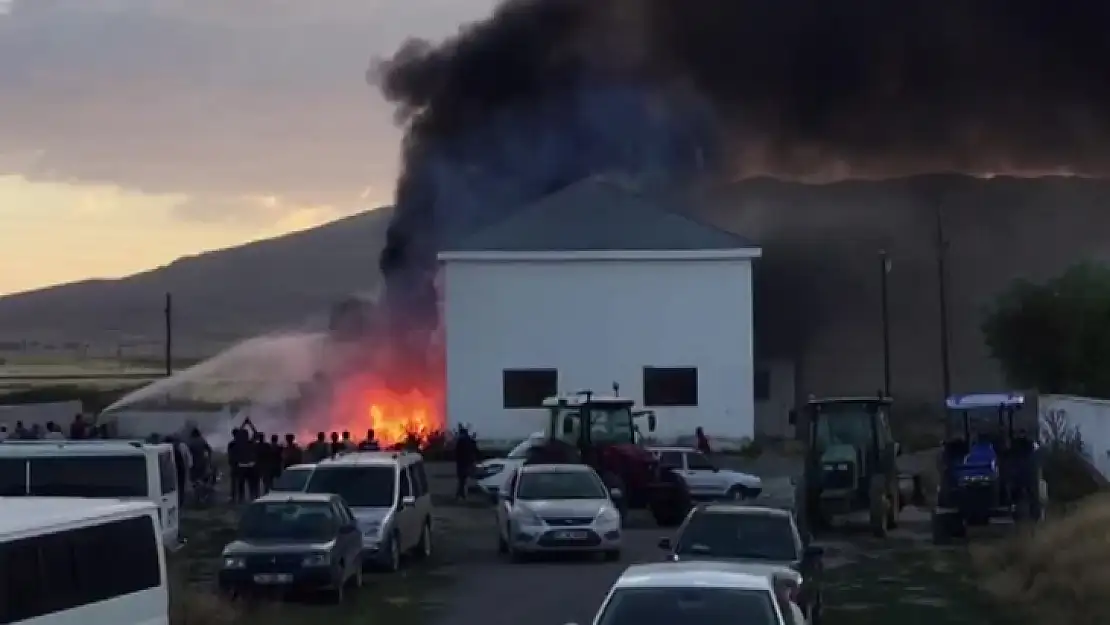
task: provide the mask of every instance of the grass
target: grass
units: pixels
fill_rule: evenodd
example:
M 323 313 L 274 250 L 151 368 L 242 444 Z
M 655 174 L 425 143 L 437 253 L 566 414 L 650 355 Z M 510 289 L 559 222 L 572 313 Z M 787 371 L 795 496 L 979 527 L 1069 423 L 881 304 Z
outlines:
M 351 593 L 343 605 L 327 605 L 306 597 L 288 601 L 230 602 L 218 597 L 213 591 L 221 549 L 234 535 L 235 511 L 221 506 L 205 510 L 187 510 L 182 517 L 182 531 L 190 539 L 186 546 L 171 557 L 171 625 L 320 625 L 347 625 L 364 624 L 370 621 L 395 625 L 422 625 L 438 609 L 451 580 L 444 572 L 437 570 L 435 562 L 408 567 L 396 575 L 366 574 L 363 590 Z
M 942 622 L 948 625 L 1008 625 L 1009 621 L 978 591 L 967 551 L 958 548 L 938 550 L 916 541 L 894 540 L 869 547 L 851 564 L 828 571 L 825 593 L 826 607 L 825 625 L 935 625 Z

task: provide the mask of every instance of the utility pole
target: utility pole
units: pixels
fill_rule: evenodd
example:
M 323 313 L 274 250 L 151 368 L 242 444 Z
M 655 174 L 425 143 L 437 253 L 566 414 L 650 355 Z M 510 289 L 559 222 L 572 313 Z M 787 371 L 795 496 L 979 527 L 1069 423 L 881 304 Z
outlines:
M 168 377 L 173 375 L 173 309 L 172 294 L 168 292 L 165 295 L 164 318 L 165 375 Z
M 889 307 L 888 276 L 892 268 L 892 264 L 886 249 L 879 251 L 880 269 L 881 324 L 882 328 L 882 348 L 884 393 L 885 397 L 891 397 L 892 389 L 890 322 Z
M 949 327 L 949 316 L 947 292 L 947 264 L 946 260 L 949 243 L 945 237 L 941 203 L 938 197 L 932 200 L 935 220 L 935 233 L 936 259 L 938 279 L 938 290 L 937 294 L 939 310 L 940 351 L 943 392 L 945 398 L 951 396 L 950 334 Z

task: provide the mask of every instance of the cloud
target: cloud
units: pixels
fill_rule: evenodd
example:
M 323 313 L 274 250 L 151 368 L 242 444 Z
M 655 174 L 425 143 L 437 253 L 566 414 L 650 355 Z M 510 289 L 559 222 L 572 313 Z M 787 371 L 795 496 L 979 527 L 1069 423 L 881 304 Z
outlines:
M 0 23 L 0 166 L 0 171 L 40 180 L 112 184 L 156 194 L 180 194 L 193 198 L 177 211 L 183 216 L 217 214 L 225 209 L 264 210 L 241 198 L 278 197 L 282 207 L 363 205 L 364 190 L 388 191 L 395 173 L 399 133 L 391 121 L 391 110 L 362 79 L 372 57 L 389 53 L 408 35 L 440 37 L 489 11 L 493 0 L 236 0 L 18 0 L 13 4 L 0 2 L 10 13 Z

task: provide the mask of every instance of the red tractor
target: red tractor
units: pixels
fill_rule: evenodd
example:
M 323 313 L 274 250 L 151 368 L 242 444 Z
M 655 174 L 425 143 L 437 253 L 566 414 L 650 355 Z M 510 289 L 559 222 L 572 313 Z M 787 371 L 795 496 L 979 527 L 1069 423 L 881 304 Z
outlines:
M 619 491 L 618 504 L 623 514 L 631 508 L 648 508 L 659 526 L 678 526 L 693 505 L 688 487 L 682 477 L 669 469 L 660 467 L 659 463 L 640 443 L 640 430 L 634 421 L 646 417 L 648 432 L 655 431 L 655 414 L 647 411 L 633 412 L 633 399 L 617 396 L 599 396 L 588 390 L 573 395 L 550 397 L 543 404 L 549 412 L 545 443 L 532 447 L 527 463 L 557 463 L 578 462 L 588 464 L 596 470 L 608 487 Z

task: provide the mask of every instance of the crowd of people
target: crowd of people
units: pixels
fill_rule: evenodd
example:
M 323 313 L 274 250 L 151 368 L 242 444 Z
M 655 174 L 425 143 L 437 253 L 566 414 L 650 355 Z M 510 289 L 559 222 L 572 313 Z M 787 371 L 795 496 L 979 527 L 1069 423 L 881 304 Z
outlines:
M 365 439 L 356 443 L 349 432 L 331 432 L 330 439 L 325 432 L 318 432 L 315 440 L 302 448 L 292 433 L 285 434 L 283 439 L 276 434 L 268 436 L 255 428 L 248 418 L 242 426 L 233 430 L 231 442 L 227 446 L 228 465 L 231 481 L 231 497 L 233 502 L 249 501 L 269 491 L 284 469 L 290 466 L 303 463 L 316 463 L 348 451 L 376 451 L 381 449 L 373 429 L 368 429 Z
M 16 421 L 13 428 L 9 430 L 8 424 L 0 424 L 0 441 L 9 440 L 49 440 L 53 439 L 62 440 L 102 439 L 109 438 L 108 426 L 89 423 L 82 414 L 76 414 L 69 427 L 68 436 L 56 422 L 50 421 L 44 425 L 37 423 L 26 426 L 23 421 Z

